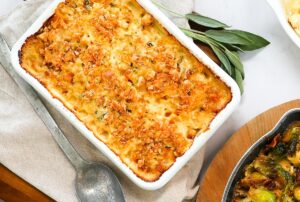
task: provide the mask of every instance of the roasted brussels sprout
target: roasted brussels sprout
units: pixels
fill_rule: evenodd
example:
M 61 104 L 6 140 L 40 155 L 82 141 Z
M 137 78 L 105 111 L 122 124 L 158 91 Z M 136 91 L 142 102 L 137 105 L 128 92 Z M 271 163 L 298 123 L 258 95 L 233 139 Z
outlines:
M 300 120 L 299 122 L 295 122 L 290 125 L 283 134 L 276 135 L 265 147 L 254 160 L 252 163 L 245 167 L 244 177 L 239 181 L 237 183 L 234 188 L 234 192 L 232 202 L 300 202 L 300 136 Z
M 276 199 L 275 194 L 270 191 L 262 189 L 256 189 L 253 193 L 251 197 L 254 202 L 276 202 Z

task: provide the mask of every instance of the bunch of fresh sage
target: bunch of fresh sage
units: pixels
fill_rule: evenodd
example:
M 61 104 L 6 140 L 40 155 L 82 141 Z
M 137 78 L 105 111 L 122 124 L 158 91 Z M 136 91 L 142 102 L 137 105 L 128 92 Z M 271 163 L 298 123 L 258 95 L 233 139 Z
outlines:
M 259 36 L 245 31 L 232 29 L 227 25 L 217 20 L 204 16 L 194 13 L 183 15 L 176 13 L 161 5 L 156 2 L 154 2 L 157 6 L 167 11 L 176 16 L 184 18 L 196 24 L 200 27 L 202 31 L 193 29 L 180 28 L 186 35 L 209 46 L 213 51 L 219 60 L 224 71 L 230 75 L 237 83 L 240 89 L 243 94 L 244 89 L 243 85 L 243 81 L 245 77 L 244 68 L 239 56 L 239 52 L 250 51 L 256 50 L 264 47 L 270 44 L 267 40 Z

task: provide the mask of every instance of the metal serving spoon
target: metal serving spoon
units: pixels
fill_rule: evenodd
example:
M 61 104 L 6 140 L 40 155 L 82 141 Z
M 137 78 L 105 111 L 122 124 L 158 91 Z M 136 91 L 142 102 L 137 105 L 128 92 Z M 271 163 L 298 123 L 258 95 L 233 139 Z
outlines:
M 17 84 L 33 107 L 36 112 L 47 127 L 58 144 L 73 165 L 77 172 L 77 175 L 75 184 L 78 197 L 82 202 L 99 202 L 103 201 L 108 202 L 124 202 L 124 196 L 119 182 L 112 170 L 103 164 L 99 163 L 90 163 L 84 160 L 76 151 L 66 138 L 53 119 L 33 88 L 20 77 L 15 72 L 10 62 L 10 50 L 2 35 L 0 33 L 0 62 L 6 71 Z

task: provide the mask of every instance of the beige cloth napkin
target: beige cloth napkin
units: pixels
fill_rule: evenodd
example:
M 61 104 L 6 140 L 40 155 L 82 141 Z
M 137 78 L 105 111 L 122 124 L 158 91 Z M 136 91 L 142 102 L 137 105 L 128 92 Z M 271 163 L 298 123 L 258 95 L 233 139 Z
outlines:
M 0 162 L 21 177 L 51 197 L 58 201 L 66 201 L 68 202 L 77 201 L 74 185 L 75 175 L 75 171 L 55 142 L 46 127 L 36 114 L 33 109 L 12 80 L 0 65 Z M 136 186 L 124 175 L 90 143 L 59 114 L 54 110 L 51 106 L 47 105 L 53 116 L 67 137 L 81 155 L 85 158 L 91 161 L 99 161 L 107 163 L 116 173 L 122 185 L 126 201 L 159 201 L 163 202 L 170 201 L 174 202 L 192 198 L 196 194 L 198 187 L 194 185 L 201 168 L 203 160 L 204 152 L 200 152 L 162 189 L 155 191 L 146 191 L 141 189 Z M 21 3 L 10 15 L 0 18 L 0 31 L 4 36 L 11 47 L 16 41 L 52 0 L 29 0 Z M 193 0 L 161 0 L 164 4 L 172 9 L 181 13 L 187 13 L 192 11 L 193 5 Z M 176 23 L 187 23 L 182 20 Z

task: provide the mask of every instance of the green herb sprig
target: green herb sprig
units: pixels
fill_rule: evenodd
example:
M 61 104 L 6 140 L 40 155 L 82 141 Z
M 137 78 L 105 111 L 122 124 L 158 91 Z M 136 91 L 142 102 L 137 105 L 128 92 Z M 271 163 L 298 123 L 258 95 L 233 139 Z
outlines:
M 242 94 L 244 90 L 243 81 L 245 77 L 244 67 L 239 56 L 240 52 L 257 50 L 258 49 L 265 47 L 271 43 L 260 36 L 245 31 L 232 29 L 227 29 L 231 27 L 224 23 L 208 17 L 195 13 L 186 14 L 186 15 L 179 14 L 156 2 L 154 2 L 157 6 L 169 12 L 169 13 L 178 17 L 184 18 L 196 24 L 201 27 L 203 31 L 192 29 L 180 28 L 186 35 L 192 38 L 196 41 L 202 42 L 210 47 L 213 51 L 221 63 L 221 68 L 235 80 L 239 87 Z

